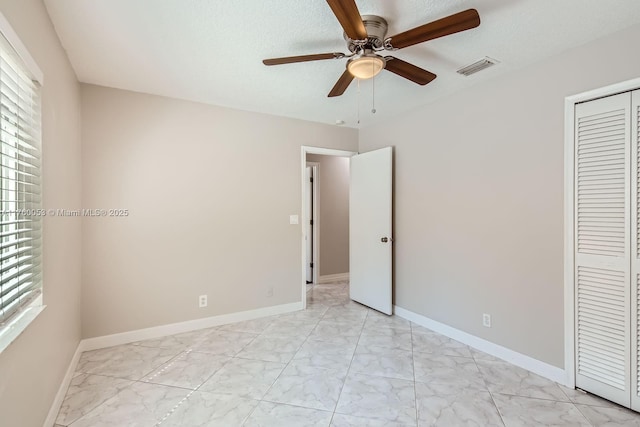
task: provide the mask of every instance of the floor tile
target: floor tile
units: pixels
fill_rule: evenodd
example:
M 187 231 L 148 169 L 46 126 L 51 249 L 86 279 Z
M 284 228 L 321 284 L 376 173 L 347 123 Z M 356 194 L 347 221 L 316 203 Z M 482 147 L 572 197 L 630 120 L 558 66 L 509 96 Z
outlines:
M 234 356 L 257 337 L 257 335 L 243 332 L 227 331 L 219 331 L 217 330 L 209 334 L 196 345 L 192 348 L 196 351 L 206 353 L 225 356 Z
M 138 380 L 172 358 L 178 355 L 180 351 L 174 349 L 164 348 L 155 348 L 132 345 L 123 345 L 120 346 L 85 352 L 81 356 L 76 370 L 79 372 L 110 376 L 134 380 Z
M 262 318 L 239 322 L 229 324 L 218 327 L 218 330 L 223 331 L 228 331 L 241 332 L 255 334 L 259 334 L 263 332 L 274 320 L 276 320 L 277 316 L 272 316 L 270 317 Z
M 397 349 L 359 344 L 356 350 L 351 364 L 350 371 L 365 374 L 385 377 L 412 380 L 414 379 L 414 374 L 412 352 Z
M 324 293 L 318 292 L 311 298 L 314 300 L 330 306 L 335 305 L 341 305 L 349 301 L 349 297 L 348 293 L 344 292 L 326 292 Z
M 368 312 L 367 313 L 373 310 L 367 306 L 358 302 L 354 301 L 349 298 L 348 300 L 340 304 L 335 305 L 341 307 L 353 308 L 355 309 L 359 308 L 364 309 Z
M 231 359 L 228 357 L 190 351 L 182 353 L 158 368 L 142 379 L 142 381 L 172 386 L 195 389 L 205 382 L 213 374 L 225 365 Z
M 291 363 L 282 373 L 265 396 L 264 400 L 329 411 L 334 410 L 344 383 L 345 373 L 335 370 L 312 367 L 301 364 Z
M 209 393 L 196 391 L 183 400 L 161 424 L 162 427 L 224 427 L 241 426 L 242 424 L 258 404 L 258 400 L 247 399 L 226 395 Z
M 319 321 L 324 315 L 324 310 L 319 311 L 317 310 L 301 310 L 297 311 L 280 315 L 277 319 L 279 321 L 295 321 L 308 322 L 310 323 Z
M 615 427 L 619 426 L 632 427 L 640 427 L 640 414 L 636 412 L 618 406 L 612 407 L 602 407 L 577 404 L 576 406 L 579 410 L 591 424 L 594 427 Z
M 425 327 L 418 324 L 414 322 L 410 322 L 412 332 L 414 333 L 423 334 L 436 334 L 438 333 L 433 330 Z
M 342 305 L 348 301 L 348 296 L 337 296 L 324 294 L 313 289 L 311 293 L 307 293 L 307 305 L 317 304 L 328 305 Z
M 396 316 L 386 316 L 350 300 L 347 285 L 312 285 L 307 310 L 147 340 L 121 346 L 87 352 L 82 355 L 56 422 L 56 427 L 195 426 L 272 426 L 395 427 L 438 426 L 451 427 L 474 426 L 548 426 L 561 425 L 605 427 L 622 426 L 640 426 L 640 415 L 598 397 L 565 387 Z
M 243 427 L 325 427 L 329 426 L 332 413 L 330 412 L 282 404 L 267 402 L 261 402 L 247 420 Z
M 432 353 L 444 356 L 463 357 L 473 357 L 468 346 L 437 333 L 433 332 L 417 332 L 414 328 L 412 335 L 413 350 L 422 353 Z
M 365 324 L 365 328 L 391 328 L 405 330 L 411 330 L 411 325 L 409 321 L 400 317 L 393 315 L 391 316 L 373 311 L 370 311 L 366 319 Z
M 565 394 L 556 383 L 528 371 L 505 362 L 497 362 L 485 360 L 476 360 L 476 363 L 490 391 L 494 393 L 498 393 L 542 399 L 546 399 L 562 401 L 570 401 Z
M 336 412 L 342 414 L 366 418 L 372 418 L 401 423 L 416 423 L 416 413 L 414 383 L 410 381 L 354 374 L 349 374 L 339 399 Z
M 264 335 L 291 336 L 300 336 L 304 337 L 308 336 L 315 327 L 318 321 L 314 319 L 314 321 L 278 319 L 270 324 L 263 332 Z
M 492 355 L 486 353 L 482 351 L 476 349 L 472 347 L 469 347 L 470 350 L 473 358 L 476 360 L 484 360 L 500 362 L 504 362 L 505 361 Z
M 352 360 L 356 347 L 356 343 L 335 343 L 323 341 L 317 341 L 309 340 L 304 343 L 296 354 L 293 359 L 296 363 L 303 364 L 308 366 L 333 369 L 346 373 Z
M 493 393 L 493 397 L 496 404 L 502 417 L 506 427 L 536 427 L 541 426 L 550 427 L 561 426 L 590 427 L 591 425 L 574 404 L 569 402 L 562 402 Z
M 401 350 L 412 351 L 411 332 L 407 331 L 388 328 L 380 328 L 378 329 L 371 329 L 363 330 L 362 334 L 360 337 L 359 344 L 369 346 L 374 346 L 398 349 Z
M 323 320 L 338 321 L 359 321 L 364 323 L 368 310 L 362 306 L 344 305 L 335 305 L 337 306 L 332 306 L 325 311 L 323 318 Z
M 362 331 L 363 323 L 361 320 L 351 321 L 337 321 L 321 320 L 311 334 L 314 338 L 318 337 L 326 339 L 337 336 L 344 337 L 359 337 Z
M 217 329 L 215 328 L 209 328 L 193 331 L 141 341 L 135 342 L 132 344 L 148 347 L 155 347 L 175 349 L 177 350 L 184 351 L 192 349 L 209 335 Z
M 236 355 L 241 358 L 287 363 L 291 360 L 305 340 L 305 336 L 280 336 L 260 335 Z
M 404 424 L 383 420 L 371 419 L 340 414 L 334 414 L 331 424 L 331 427 L 415 427 L 415 424 Z
M 235 358 L 231 360 L 200 387 L 199 391 L 203 391 L 254 399 L 261 399 L 279 376 L 286 365 L 279 363 Z
M 327 311 L 331 306 L 327 305 L 317 304 L 313 304 L 311 305 L 307 305 L 305 311 L 317 313 L 322 315 L 327 312 Z
M 569 399 L 571 402 L 576 403 L 593 406 L 614 407 L 618 407 L 618 405 L 605 399 L 599 397 L 589 393 L 583 391 L 578 389 L 571 389 L 562 385 L 558 385 L 561 389 Z
M 174 407 L 188 395 L 190 391 L 183 389 L 154 384 L 136 383 L 130 387 L 126 388 L 110 399 L 72 424 L 73 427 L 143 427 L 154 426 L 166 417 Z
M 416 381 L 427 383 L 455 385 L 461 389 L 466 388 L 481 391 L 488 391 L 487 387 L 484 380 L 477 367 L 475 360 L 470 358 L 443 356 L 430 353 L 422 353 L 414 352 L 413 357 Z
M 335 345 L 353 346 L 354 348 L 359 341 L 360 337 L 358 336 L 339 336 L 321 335 L 317 335 L 313 333 L 307 337 L 307 342 L 314 341 L 331 343 Z
M 87 374 L 81 374 L 74 377 L 71 382 L 55 422 L 61 425 L 68 425 L 114 396 L 127 387 L 131 386 L 135 382 L 128 380 L 103 376 Z
M 418 414 L 418 426 L 427 426 L 450 427 L 456 426 L 479 427 L 503 427 L 502 421 L 490 393 L 467 389 L 459 386 L 446 384 L 434 384 L 416 383 L 416 398 Z

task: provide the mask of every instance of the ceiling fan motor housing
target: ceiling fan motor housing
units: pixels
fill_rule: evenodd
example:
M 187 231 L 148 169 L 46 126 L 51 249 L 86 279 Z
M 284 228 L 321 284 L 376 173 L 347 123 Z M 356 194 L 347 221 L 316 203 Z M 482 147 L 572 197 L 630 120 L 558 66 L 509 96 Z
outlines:
M 362 51 L 363 49 L 380 50 L 384 48 L 384 41 L 388 27 L 387 21 L 382 17 L 374 15 L 362 15 L 361 17 L 365 27 L 368 36 L 366 41 L 353 40 L 344 33 L 344 38 L 347 42 L 348 48 L 352 53 L 356 53 Z

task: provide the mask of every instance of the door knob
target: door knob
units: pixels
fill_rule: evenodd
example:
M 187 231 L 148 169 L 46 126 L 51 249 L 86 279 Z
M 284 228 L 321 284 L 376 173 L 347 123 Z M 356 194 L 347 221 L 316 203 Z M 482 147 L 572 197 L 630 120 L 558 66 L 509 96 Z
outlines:
M 387 243 L 389 239 L 386 237 L 382 237 L 381 240 L 381 242 L 386 243 Z

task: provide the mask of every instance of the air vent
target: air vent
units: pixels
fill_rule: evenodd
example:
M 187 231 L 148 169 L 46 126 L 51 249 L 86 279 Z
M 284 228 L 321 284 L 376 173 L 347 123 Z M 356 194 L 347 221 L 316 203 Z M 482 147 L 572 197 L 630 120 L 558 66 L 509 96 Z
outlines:
M 457 70 L 457 74 L 458 73 L 465 76 L 469 76 L 499 63 L 497 60 L 487 57 L 484 58 L 464 67 Z

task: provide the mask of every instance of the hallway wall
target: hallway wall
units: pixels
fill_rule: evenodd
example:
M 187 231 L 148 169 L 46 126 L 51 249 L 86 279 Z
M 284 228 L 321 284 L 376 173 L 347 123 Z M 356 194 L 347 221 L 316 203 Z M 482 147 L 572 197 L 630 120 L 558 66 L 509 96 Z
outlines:
M 319 211 L 320 234 L 319 238 L 320 246 L 319 252 L 320 270 L 319 274 L 322 276 L 349 272 L 349 159 L 342 157 L 311 154 L 307 154 L 307 161 L 320 163 Z

